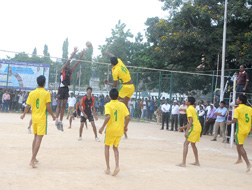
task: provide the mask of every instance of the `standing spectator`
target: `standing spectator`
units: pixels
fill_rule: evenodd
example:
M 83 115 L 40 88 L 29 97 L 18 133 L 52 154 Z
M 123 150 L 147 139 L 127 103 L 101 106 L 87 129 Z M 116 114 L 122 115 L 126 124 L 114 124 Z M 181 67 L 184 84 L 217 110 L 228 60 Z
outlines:
M 18 112 L 21 108 L 22 109 L 23 100 L 24 98 L 23 93 L 21 90 L 18 95 Z
M 202 132 L 204 129 L 204 125 L 205 115 L 204 106 L 202 105 L 200 105 L 200 110 L 198 112 L 199 120 L 202 128 L 201 135 L 202 137 Z
M 68 99 L 68 108 L 67 118 L 68 120 L 69 116 L 71 110 L 71 115 L 73 113 L 75 108 L 76 98 L 75 98 L 73 93 L 71 93 L 69 98 Z
M 143 107 L 142 117 L 144 120 L 144 116 L 147 120 L 147 98 L 144 99 L 146 100 L 144 100 L 142 105 Z
M 141 119 L 143 116 L 143 99 L 141 100 L 140 101 L 141 113 Z
M 0 89 L 0 97 L 1 99 L 4 93 L 3 89 Z M 2 101 L 0 104 L 0 111 L 2 108 Z
M 132 99 L 132 97 L 128 103 L 128 107 L 130 112 L 130 117 L 133 117 L 134 113 L 134 104 L 133 106 L 134 103 Z
M 205 122 L 205 127 L 203 133 L 203 135 L 206 135 L 208 133 L 210 135 L 212 135 L 213 130 L 213 126 L 215 122 L 216 118 L 215 112 L 216 110 L 213 103 L 212 105 L 211 103 L 210 108 L 211 108 L 207 115 L 207 118 Z
M 217 139 L 218 129 L 221 128 L 221 132 L 223 137 L 223 141 L 222 141 L 224 144 L 225 140 L 225 121 L 227 110 L 225 106 L 225 102 L 223 101 L 221 101 L 220 106 L 215 112 L 216 117 L 217 116 L 214 127 L 214 138 L 210 141 L 216 141 Z
M 179 107 L 177 104 L 177 103 L 176 99 L 174 102 L 173 100 L 172 113 L 172 119 L 171 123 L 172 121 L 171 131 L 173 131 L 174 129 L 174 124 L 175 122 L 175 131 L 178 131 L 178 121 Z
M 237 93 L 241 92 L 245 92 L 246 91 L 249 80 L 249 76 L 247 72 L 245 70 L 245 66 L 243 65 L 241 65 L 240 68 L 239 76 L 238 77 L 236 91 Z
M 140 118 L 141 118 L 141 107 L 140 100 L 139 98 L 136 102 L 136 107 L 135 105 L 136 109 L 136 113 L 135 117 Z
M 97 114 L 98 116 L 99 108 L 99 102 L 98 97 L 95 97 L 95 102 L 94 103 Z
M 9 110 L 12 110 L 13 106 L 13 100 L 14 102 L 13 98 L 14 94 L 13 90 L 10 90 L 9 95 L 10 95 L 9 106 Z
M 9 96 L 8 90 L 5 91 L 7 92 L 3 94 L 2 99 L 3 106 L 2 109 L 2 113 L 6 108 L 6 112 L 8 112 L 9 103 L 10 99 L 10 94 Z
M 148 105 L 149 109 L 149 119 L 152 120 L 152 118 L 154 111 L 154 100 L 153 99 L 149 101 L 149 107 Z
M 186 112 L 187 106 L 185 103 L 185 101 L 183 101 L 179 108 L 179 119 L 180 127 L 182 127 L 186 125 L 187 123 L 187 116 Z
M 56 112 L 57 104 L 57 102 L 56 93 L 53 93 L 52 100 L 52 108 L 53 112 Z
M 161 106 L 162 116 L 162 126 L 161 130 L 165 129 L 164 128 L 164 124 L 166 121 L 166 130 L 170 129 L 169 128 L 169 121 L 170 113 L 169 115 L 170 111 L 170 104 L 169 106 L 168 101 L 166 98 L 165 102 L 166 103 Z
M 102 116 L 103 115 L 104 109 L 104 96 L 102 93 L 100 100 L 100 106 L 99 104 L 100 108 L 100 112 Z
M 17 91 L 15 91 L 13 97 L 13 106 L 12 107 L 13 111 L 17 111 L 18 107 L 18 96 Z

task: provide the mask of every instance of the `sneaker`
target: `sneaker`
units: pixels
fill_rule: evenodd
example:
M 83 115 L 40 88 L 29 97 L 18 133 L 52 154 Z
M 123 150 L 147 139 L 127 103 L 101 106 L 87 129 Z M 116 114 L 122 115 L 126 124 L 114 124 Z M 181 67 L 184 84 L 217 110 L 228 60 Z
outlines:
M 218 141 L 216 139 L 212 139 L 211 141 Z
M 55 124 L 58 130 L 60 130 L 60 122 L 57 122 L 56 120 Z
M 100 139 L 97 137 L 94 139 L 98 142 L 100 142 Z
M 63 128 L 63 124 L 60 120 L 59 125 L 59 130 L 64 131 Z
M 82 141 L 82 137 L 80 137 L 79 136 L 78 141 Z

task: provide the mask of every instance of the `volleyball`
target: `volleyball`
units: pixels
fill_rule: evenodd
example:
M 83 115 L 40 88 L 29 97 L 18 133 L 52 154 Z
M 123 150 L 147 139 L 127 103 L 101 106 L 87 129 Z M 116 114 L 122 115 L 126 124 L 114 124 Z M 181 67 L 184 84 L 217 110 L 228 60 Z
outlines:
M 87 40 L 86 45 L 88 48 L 92 48 L 92 43 L 88 41 Z

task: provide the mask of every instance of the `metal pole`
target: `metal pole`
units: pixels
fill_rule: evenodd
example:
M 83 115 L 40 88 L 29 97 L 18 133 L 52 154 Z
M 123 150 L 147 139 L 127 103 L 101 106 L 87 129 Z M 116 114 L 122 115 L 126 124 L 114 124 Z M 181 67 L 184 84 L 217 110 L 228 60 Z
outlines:
M 227 4 L 228 4 L 227 0 L 225 0 L 225 5 L 224 20 L 223 35 L 223 40 L 222 55 L 222 62 L 221 77 L 220 95 L 220 101 L 223 101 L 224 95 L 224 78 L 225 62 L 225 58 L 226 42 L 226 32 L 227 16 Z
M 215 76 L 213 75 L 215 75 L 215 71 L 213 71 L 212 82 L 211 96 L 211 102 L 215 103 L 213 101 L 213 99 L 214 85 L 214 80 Z
M 169 103 L 171 104 L 172 95 L 173 91 L 172 86 L 173 88 L 172 82 L 173 84 L 173 74 L 171 71 L 170 82 L 170 98 Z
M 162 74 L 160 71 L 159 76 L 159 87 L 158 100 L 158 106 L 160 106 L 160 97 L 161 93 L 162 79 Z
M 233 78 L 233 100 L 231 101 L 235 102 L 236 96 L 236 84 L 237 76 L 234 75 Z M 230 144 L 231 149 L 233 145 L 234 133 L 234 124 L 231 125 L 231 129 Z M 234 110 L 234 106 L 232 109 L 232 119 L 233 121 Z

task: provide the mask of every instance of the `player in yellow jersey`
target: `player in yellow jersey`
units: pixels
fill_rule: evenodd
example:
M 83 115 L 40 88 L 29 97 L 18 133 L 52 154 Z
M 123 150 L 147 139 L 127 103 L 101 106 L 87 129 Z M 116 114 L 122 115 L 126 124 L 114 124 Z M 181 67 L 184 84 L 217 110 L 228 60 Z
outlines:
M 119 97 L 120 101 L 123 101 L 126 106 L 127 107 L 128 107 L 128 103 L 135 90 L 134 84 L 132 82 L 130 74 L 128 70 L 121 60 L 114 55 L 106 51 L 105 53 L 110 59 L 111 64 L 113 67 L 112 69 L 113 83 L 109 83 L 107 79 L 104 79 L 104 83 L 112 87 L 116 87 L 117 85 L 117 83 L 118 79 L 121 84 L 121 86 L 119 90 Z M 127 133 L 125 133 L 125 138 L 127 138 Z
M 116 167 L 114 171 L 113 176 L 117 175 L 120 170 L 119 167 L 119 156 L 118 147 L 120 140 L 124 133 L 125 132 L 127 131 L 127 127 L 130 120 L 130 116 L 129 112 L 127 108 L 123 103 L 118 101 L 118 90 L 114 88 L 112 89 L 111 89 L 109 94 L 110 94 L 111 101 L 105 105 L 105 115 L 106 117 L 104 122 L 102 126 L 99 131 L 101 135 L 103 131 L 104 130 L 106 125 L 107 125 L 105 132 L 105 157 L 107 168 L 105 172 L 106 174 L 110 174 L 109 157 L 109 149 L 112 144 L 113 146 L 113 151 L 114 149 Z
M 186 129 L 185 136 L 186 139 L 184 143 L 183 156 L 183 158 L 182 163 L 178 164 L 178 166 L 183 167 L 187 166 L 186 165 L 186 159 L 188 151 L 188 146 L 191 142 L 191 144 L 194 154 L 195 158 L 195 162 L 191 165 L 200 166 L 199 160 L 198 157 L 198 153 L 196 145 L 196 142 L 199 142 L 202 129 L 201 125 L 199 121 L 198 115 L 196 110 L 193 106 L 193 105 L 195 102 L 195 98 L 193 97 L 188 97 L 186 104 L 188 107 L 186 111 L 188 120 L 189 123 L 183 127 L 181 127 L 180 126 L 179 131 L 181 131 L 184 129 Z
M 237 104 L 239 105 L 234 111 L 233 120 L 227 123 L 227 125 L 229 125 L 233 123 L 237 123 L 236 127 L 235 138 L 237 149 L 238 155 L 238 159 L 235 164 L 243 163 L 242 162 L 242 158 L 244 159 L 247 165 L 247 169 L 246 172 L 249 172 L 252 166 L 249 161 L 247 155 L 247 154 L 243 146 L 245 140 L 251 129 L 251 125 L 252 109 L 251 107 L 244 105 L 247 103 L 247 99 L 245 95 L 241 94 L 240 94 L 237 99 Z
M 31 106 L 32 110 L 32 120 L 34 139 L 32 145 L 32 156 L 30 164 L 33 168 L 36 168 L 35 163 L 39 162 L 36 158 L 38 152 L 42 141 L 43 136 L 47 133 L 47 111 L 49 112 L 53 119 L 54 120 L 56 119 L 52 111 L 50 106 L 51 98 L 50 93 L 44 89 L 46 83 L 45 82 L 46 78 L 42 75 L 37 78 L 37 80 L 38 88 L 30 92 L 29 96 L 28 96 L 25 109 L 23 114 L 20 119 L 23 119 L 30 108 Z

